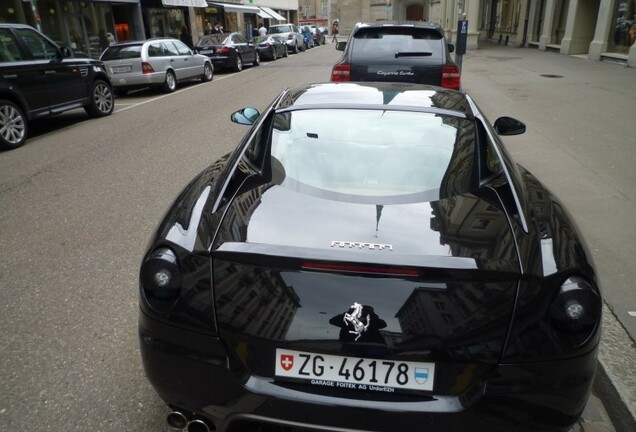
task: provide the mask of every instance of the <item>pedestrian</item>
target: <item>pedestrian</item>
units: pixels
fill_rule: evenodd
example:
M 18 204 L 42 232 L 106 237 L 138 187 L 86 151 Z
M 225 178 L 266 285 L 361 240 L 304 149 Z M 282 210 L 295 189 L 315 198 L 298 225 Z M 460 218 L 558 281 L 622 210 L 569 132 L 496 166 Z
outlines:
M 338 26 L 336 22 L 334 22 L 331 30 L 333 36 L 332 39 L 332 43 L 337 43 L 338 41 L 337 37 L 338 31 Z
M 208 35 L 213 33 L 213 28 L 209 20 L 206 20 L 205 23 L 204 31 L 204 35 Z
M 216 21 L 212 33 L 215 34 L 219 34 L 223 33 L 223 29 L 220 22 Z
M 258 30 L 259 36 L 263 38 L 266 37 L 267 33 L 267 30 L 263 23 L 261 23 L 261 25 Z
M 191 49 L 193 48 L 193 40 L 186 26 L 185 25 L 181 27 L 180 40 Z

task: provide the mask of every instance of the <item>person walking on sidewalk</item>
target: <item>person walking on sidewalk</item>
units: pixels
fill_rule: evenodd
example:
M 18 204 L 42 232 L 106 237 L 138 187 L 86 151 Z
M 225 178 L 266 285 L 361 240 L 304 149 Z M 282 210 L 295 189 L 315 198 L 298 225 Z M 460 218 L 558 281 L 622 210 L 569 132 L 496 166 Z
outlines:
M 334 21 L 331 31 L 333 36 L 332 39 L 332 43 L 336 43 L 338 42 L 337 37 L 338 31 L 338 27 L 336 23 Z

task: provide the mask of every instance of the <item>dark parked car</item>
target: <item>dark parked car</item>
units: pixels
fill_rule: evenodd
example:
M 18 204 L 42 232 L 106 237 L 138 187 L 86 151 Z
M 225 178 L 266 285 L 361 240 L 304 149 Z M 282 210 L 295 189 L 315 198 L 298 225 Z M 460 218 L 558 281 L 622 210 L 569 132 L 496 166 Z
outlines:
M 312 33 L 312 36 L 314 43 L 315 46 L 324 45 L 326 39 L 324 34 L 319 28 L 315 26 L 311 26 L 310 29 Z
M 533 175 L 510 158 L 499 136 L 524 133 L 525 124 L 505 116 L 490 124 L 467 94 L 437 87 L 403 83 L 325 83 L 284 90 L 262 114 L 250 107 L 231 114 L 233 121 L 252 126 L 236 149 L 202 171 L 180 194 L 157 229 L 141 265 L 139 337 L 144 368 L 152 385 L 169 407 L 168 422 L 174 429 L 230 431 L 490 431 L 565 431 L 576 422 L 586 404 L 595 374 L 601 322 L 601 294 L 593 262 L 579 230 L 560 201 Z
M 18 24 L 0 24 L 0 149 L 13 149 L 23 145 L 28 135 L 28 125 L 32 120 L 61 113 L 65 111 L 83 107 L 89 116 L 98 117 L 112 114 L 114 106 L 113 92 L 103 63 L 96 60 L 73 57 L 70 51 L 59 46 L 53 41 L 30 26 Z
M 266 60 L 275 60 L 281 57 L 287 57 L 288 53 L 287 46 L 284 39 L 278 36 L 272 36 L 274 35 L 254 38 L 255 44 L 256 42 L 260 58 Z
M 213 64 L 215 69 L 230 69 L 237 72 L 242 70 L 245 65 L 250 64 L 257 67 L 260 63 L 260 57 L 255 44 L 249 41 L 239 33 L 227 33 L 225 34 L 213 34 L 202 37 L 195 47 L 195 51 L 210 58 Z
M 409 23 L 384 22 L 382 23 L 362 23 L 355 26 L 347 41 L 337 42 L 336 49 L 344 52 L 343 56 L 332 69 L 331 81 L 381 81 L 406 82 L 435 85 L 453 89 L 460 89 L 460 70 L 450 57 L 450 53 L 454 50 L 454 46 L 446 42 L 443 29 L 439 24 L 425 22 Z

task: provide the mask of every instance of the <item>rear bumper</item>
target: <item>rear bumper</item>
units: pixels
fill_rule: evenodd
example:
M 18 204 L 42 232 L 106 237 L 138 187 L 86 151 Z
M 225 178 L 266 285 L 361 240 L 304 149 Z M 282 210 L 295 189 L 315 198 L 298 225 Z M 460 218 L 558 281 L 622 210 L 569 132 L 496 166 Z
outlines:
M 166 72 L 154 72 L 156 73 L 142 74 L 136 74 L 132 75 L 126 74 L 114 74 L 109 77 L 113 88 L 127 88 L 162 85 L 165 82 Z
M 206 418 L 215 424 L 218 431 L 249 430 L 249 424 L 287 425 L 298 429 L 329 429 L 335 431 L 395 431 L 395 415 L 399 415 L 400 431 L 412 432 L 425 430 L 429 432 L 462 430 L 481 431 L 566 431 L 579 418 L 589 395 L 596 367 L 596 350 L 577 358 L 551 362 L 499 365 L 486 381 L 458 396 L 435 397 L 427 401 L 363 400 L 353 399 L 357 393 L 343 393 L 341 397 L 319 395 L 277 385 L 272 380 L 251 376 L 240 376 L 239 372 L 230 370 L 222 342 L 216 337 L 183 330 L 153 320 L 141 312 L 139 324 L 141 356 L 148 379 L 166 404 Z

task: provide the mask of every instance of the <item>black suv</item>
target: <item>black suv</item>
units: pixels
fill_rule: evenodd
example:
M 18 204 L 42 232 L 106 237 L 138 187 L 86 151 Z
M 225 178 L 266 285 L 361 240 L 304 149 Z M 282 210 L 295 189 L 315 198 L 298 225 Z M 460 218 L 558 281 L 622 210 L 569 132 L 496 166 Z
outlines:
M 73 58 L 68 48 L 58 46 L 56 43 L 30 26 L 19 24 L 0 24 L 0 149 L 13 149 L 22 145 L 26 139 L 28 130 L 28 122 L 34 119 L 61 113 L 68 110 L 83 107 L 90 116 L 99 117 L 111 114 L 114 107 L 113 91 L 102 62 L 90 59 Z
M 348 81 L 374 81 L 407 82 L 434 85 L 454 89 L 460 89 L 460 71 L 456 64 L 451 60 L 450 53 L 454 51 L 454 46 L 446 42 L 443 30 L 439 24 L 426 22 L 383 22 L 381 23 L 361 23 L 357 24 L 346 42 L 337 42 L 336 49 L 344 52 L 343 58 L 332 68 L 331 81 L 335 82 Z

